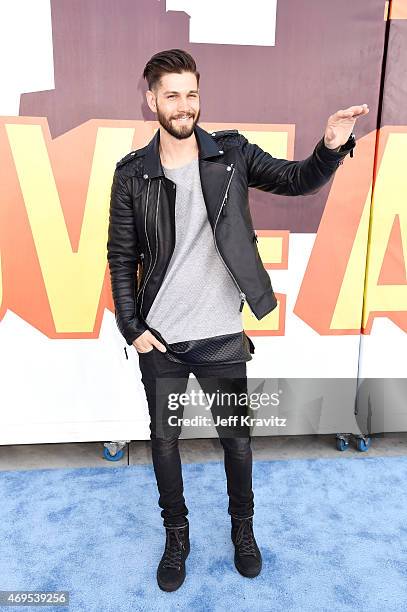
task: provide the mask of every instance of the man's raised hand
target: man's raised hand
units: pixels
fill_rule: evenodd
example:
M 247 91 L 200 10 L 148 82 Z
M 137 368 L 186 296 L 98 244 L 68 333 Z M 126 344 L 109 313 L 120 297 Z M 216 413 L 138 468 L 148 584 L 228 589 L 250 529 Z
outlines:
M 334 149 L 346 143 L 352 132 L 357 119 L 362 116 L 368 114 L 369 109 L 367 104 L 362 104 L 339 110 L 329 117 L 325 131 L 324 138 L 324 143 L 326 147 Z

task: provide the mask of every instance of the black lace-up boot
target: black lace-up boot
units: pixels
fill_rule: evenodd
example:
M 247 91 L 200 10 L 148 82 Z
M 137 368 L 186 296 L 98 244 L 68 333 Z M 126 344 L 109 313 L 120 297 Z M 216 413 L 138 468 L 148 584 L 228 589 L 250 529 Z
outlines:
M 253 517 L 249 517 L 241 519 L 231 516 L 232 525 L 231 534 L 232 541 L 235 546 L 234 562 L 237 569 L 243 576 L 250 577 L 255 577 L 260 573 L 262 566 L 262 559 L 261 554 L 256 542 L 253 530 Z
M 189 521 L 183 526 L 166 526 L 166 540 L 165 549 L 157 570 L 157 581 L 160 588 L 165 591 L 174 591 L 180 587 L 184 581 L 186 576 L 185 563 L 187 557 L 190 551 L 189 532 Z

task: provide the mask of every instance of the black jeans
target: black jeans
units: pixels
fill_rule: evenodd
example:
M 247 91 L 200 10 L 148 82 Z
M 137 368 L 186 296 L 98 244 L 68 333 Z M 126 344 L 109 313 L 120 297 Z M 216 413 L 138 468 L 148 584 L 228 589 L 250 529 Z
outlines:
M 168 410 L 168 393 L 180 394 L 186 392 L 190 371 L 194 374 L 203 392 L 219 397 L 219 393 L 232 393 L 232 398 L 247 393 L 246 362 L 233 363 L 225 365 L 217 364 L 190 366 L 171 361 L 155 347 L 146 353 L 139 353 L 139 365 L 146 394 L 150 417 L 150 434 L 153 465 L 159 493 L 158 505 L 162 508 L 161 515 L 165 526 L 174 525 L 184 525 L 188 511 L 184 497 L 181 461 L 178 444 L 178 439 L 182 429 L 181 425 L 169 425 L 169 416 L 182 419 L 184 409 L 182 405 L 175 409 Z M 252 488 L 252 456 L 249 426 L 241 422 L 241 416 L 247 416 L 247 405 L 230 400 L 228 405 L 221 401 L 214 401 L 211 407 L 212 417 L 224 450 L 224 464 L 227 482 L 227 491 L 229 500 L 228 512 L 231 516 L 242 518 L 254 516 L 254 496 Z M 232 419 L 225 425 L 216 425 L 216 418 L 225 418 L 235 415 L 237 420 Z

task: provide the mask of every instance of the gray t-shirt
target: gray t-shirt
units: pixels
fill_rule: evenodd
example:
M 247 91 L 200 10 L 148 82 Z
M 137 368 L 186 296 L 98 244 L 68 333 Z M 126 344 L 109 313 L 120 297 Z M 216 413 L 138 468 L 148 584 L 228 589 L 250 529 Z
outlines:
M 243 331 L 242 314 L 239 310 L 240 304 L 240 295 L 237 287 L 216 250 L 212 231 L 208 218 L 201 185 L 198 158 L 176 169 L 163 168 L 165 175 L 176 184 L 175 220 L 176 232 L 176 242 L 174 251 L 161 286 L 146 318 L 147 324 L 158 331 L 168 343 L 172 343 L 211 337 Z

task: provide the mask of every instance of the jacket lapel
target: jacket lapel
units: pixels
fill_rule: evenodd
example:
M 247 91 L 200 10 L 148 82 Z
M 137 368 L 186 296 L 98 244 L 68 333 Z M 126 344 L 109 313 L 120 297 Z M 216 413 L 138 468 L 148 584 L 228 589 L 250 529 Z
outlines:
M 194 130 L 199 150 L 199 168 L 203 195 L 209 219 L 213 228 L 219 207 L 223 197 L 230 174 L 227 170 L 225 164 L 220 161 L 213 161 L 213 158 L 221 159 L 223 152 L 221 152 L 214 138 L 205 130 L 196 124 Z M 159 153 L 160 131 L 158 128 L 156 133 L 147 145 L 144 157 L 144 173 L 148 178 L 152 179 L 160 177 L 165 178 Z

